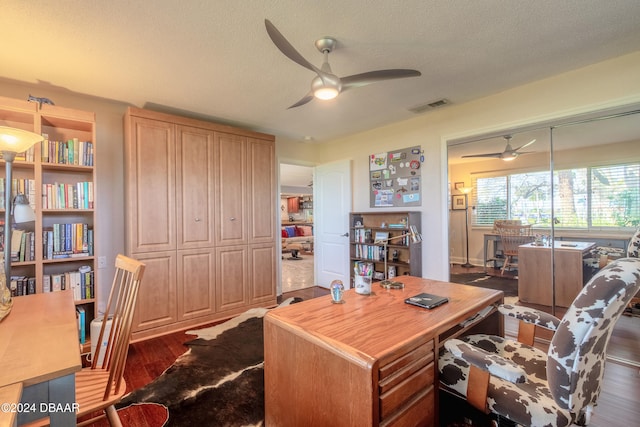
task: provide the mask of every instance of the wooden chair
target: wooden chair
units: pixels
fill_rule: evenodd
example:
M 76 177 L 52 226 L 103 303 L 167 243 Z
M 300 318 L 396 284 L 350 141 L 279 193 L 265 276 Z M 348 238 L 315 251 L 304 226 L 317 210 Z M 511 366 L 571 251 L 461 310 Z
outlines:
M 496 226 L 496 230 L 500 236 L 503 248 L 504 257 L 505 257 L 501 272 L 502 275 L 506 269 L 512 267 L 517 267 L 517 262 L 514 260 L 517 259 L 519 246 L 523 244 L 531 243 L 533 241 L 533 237 L 531 233 L 531 225 L 517 225 L 501 224 Z
M 101 350 L 101 346 L 97 345 L 92 358 L 92 366 L 83 369 L 75 375 L 76 389 L 76 400 L 79 405 L 78 418 L 100 411 L 104 410 L 111 426 L 122 426 L 120 419 L 114 406 L 121 399 L 127 387 L 123 377 L 131 333 L 134 313 L 140 284 L 145 267 L 143 263 L 123 255 L 117 255 L 115 263 L 116 271 L 105 313 L 111 313 L 112 318 L 110 331 L 104 332 L 108 322 L 103 322 L 98 337 L 91 337 L 101 343 L 107 339 L 107 347 Z M 81 422 L 77 425 L 86 425 L 92 423 L 95 418 Z M 103 362 L 99 364 L 99 353 L 103 354 Z

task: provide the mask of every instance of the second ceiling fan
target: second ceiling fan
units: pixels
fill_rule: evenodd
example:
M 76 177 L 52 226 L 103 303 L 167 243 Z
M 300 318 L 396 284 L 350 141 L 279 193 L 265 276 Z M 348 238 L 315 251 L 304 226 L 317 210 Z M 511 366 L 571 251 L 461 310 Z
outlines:
M 506 142 L 505 150 L 501 152 L 490 153 L 469 155 L 463 155 L 462 158 L 473 158 L 482 157 L 497 158 L 501 159 L 505 161 L 509 161 L 513 160 L 519 156 L 519 155 L 532 153 L 530 152 L 521 152 L 521 150 L 527 147 L 536 142 L 536 138 L 523 145 L 515 149 L 512 148 L 510 141 L 513 138 L 509 135 L 505 135 L 504 138 Z
M 318 68 L 305 59 L 286 39 L 270 21 L 265 18 L 265 24 L 267 32 L 273 42 L 280 51 L 291 60 L 314 72 L 318 75 L 312 80 L 311 89 L 305 96 L 289 108 L 301 106 L 311 101 L 314 97 L 326 100 L 335 98 L 340 93 L 352 88 L 364 86 L 373 83 L 386 80 L 421 76 L 419 71 L 407 69 L 391 69 L 372 71 L 340 78 L 333 73 L 328 62 L 328 55 L 336 46 L 337 42 L 334 38 L 328 37 L 321 38 L 315 42 L 315 46 L 324 56 L 323 64 Z

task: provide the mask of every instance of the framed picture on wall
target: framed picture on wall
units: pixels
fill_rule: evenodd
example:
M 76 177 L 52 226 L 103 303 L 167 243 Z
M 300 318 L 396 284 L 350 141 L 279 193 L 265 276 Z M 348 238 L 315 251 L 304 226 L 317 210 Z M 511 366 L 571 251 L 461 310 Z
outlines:
M 452 209 L 455 210 L 462 210 L 466 209 L 466 203 L 465 196 L 463 195 L 453 195 L 452 198 Z
M 455 191 L 456 190 L 462 191 L 461 190 L 464 186 L 464 182 L 455 182 L 454 187 Z

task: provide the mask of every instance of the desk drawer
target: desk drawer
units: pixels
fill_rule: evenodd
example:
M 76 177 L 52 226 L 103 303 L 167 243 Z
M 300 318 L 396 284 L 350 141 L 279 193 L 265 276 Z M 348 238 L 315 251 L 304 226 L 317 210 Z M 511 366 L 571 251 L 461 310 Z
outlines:
M 384 420 L 389 417 L 396 418 L 398 413 L 402 414 L 409 410 L 416 397 L 424 395 L 426 391 L 432 390 L 435 378 L 435 363 L 434 342 L 430 341 L 417 347 L 380 368 L 379 373 L 379 389 L 380 419 Z
M 430 354 L 434 358 L 434 341 L 432 340 L 419 345 L 405 354 L 379 368 L 379 378 L 380 384 L 384 383 L 387 379 L 389 377 L 393 375 L 397 375 L 402 369 L 414 363 L 418 360 Z

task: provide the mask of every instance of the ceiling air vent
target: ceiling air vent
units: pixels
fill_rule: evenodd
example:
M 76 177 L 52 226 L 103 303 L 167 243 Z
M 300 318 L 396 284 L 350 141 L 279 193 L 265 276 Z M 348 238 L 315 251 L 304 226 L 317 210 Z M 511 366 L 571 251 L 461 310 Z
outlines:
M 410 111 L 416 114 L 420 114 L 432 109 L 442 107 L 449 104 L 449 101 L 445 99 L 441 99 L 436 101 L 435 101 L 415 107 L 409 109 L 409 112 Z

